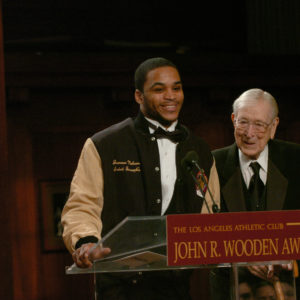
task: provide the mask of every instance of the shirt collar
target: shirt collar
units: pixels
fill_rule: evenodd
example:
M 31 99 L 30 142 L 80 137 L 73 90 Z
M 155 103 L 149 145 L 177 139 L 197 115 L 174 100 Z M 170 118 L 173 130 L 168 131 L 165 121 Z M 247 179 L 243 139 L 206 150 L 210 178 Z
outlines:
M 157 121 L 152 119 L 150 119 L 146 117 L 145 118 L 148 122 L 152 124 L 156 127 L 160 127 L 165 130 L 170 132 L 174 131 L 178 122 L 178 120 L 174 121 L 168 128 L 166 128 Z M 155 132 L 154 131 L 154 129 L 150 127 L 149 126 L 150 132 L 151 133 Z
M 260 165 L 262 170 L 263 170 L 266 172 L 267 172 L 268 166 L 268 143 L 260 154 L 257 160 L 249 159 L 246 155 L 245 156 L 239 148 L 238 152 L 239 150 L 239 156 L 240 164 L 242 169 L 247 168 L 248 168 L 251 162 L 257 161 Z

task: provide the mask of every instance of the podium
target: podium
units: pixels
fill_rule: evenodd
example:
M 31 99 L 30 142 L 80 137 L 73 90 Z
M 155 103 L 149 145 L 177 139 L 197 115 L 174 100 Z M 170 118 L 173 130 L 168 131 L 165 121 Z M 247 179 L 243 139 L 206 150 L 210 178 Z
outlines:
M 277 300 L 296 300 L 295 277 L 295 273 L 293 260 L 249 261 L 230 262 L 213 264 L 206 264 L 190 263 L 178 265 L 171 265 L 168 262 L 168 254 L 170 246 L 168 239 L 170 234 L 167 219 L 168 216 L 152 216 L 134 217 L 128 216 L 106 235 L 91 249 L 90 256 L 94 259 L 93 267 L 86 269 L 79 268 L 74 264 L 66 269 L 66 274 L 70 275 L 75 274 L 122 272 L 160 271 L 175 269 L 221 269 L 225 270 L 228 269 L 231 279 L 228 287 L 231 299 L 252 299 L 248 294 L 248 298 L 240 296 L 243 291 L 245 294 L 253 293 L 250 288 L 251 283 L 256 285 L 256 290 L 263 290 L 264 286 L 261 279 L 255 283 L 246 267 L 262 265 L 267 266 L 285 265 L 290 264 L 293 270 L 282 272 L 282 277 L 279 273 L 279 281 L 270 285 L 265 281 L 265 290 L 269 290 L 275 293 L 290 294 L 284 298 L 273 298 Z M 109 247 L 112 251 L 107 257 L 100 259 L 96 259 L 94 253 L 96 253 L 97 247 Z M 279 286 L 281 280 L 285 285 Z M 227 216 L 233 214 L 227 212 Z M 178 216 L 186 216 L 184 215 L 175 215 Z

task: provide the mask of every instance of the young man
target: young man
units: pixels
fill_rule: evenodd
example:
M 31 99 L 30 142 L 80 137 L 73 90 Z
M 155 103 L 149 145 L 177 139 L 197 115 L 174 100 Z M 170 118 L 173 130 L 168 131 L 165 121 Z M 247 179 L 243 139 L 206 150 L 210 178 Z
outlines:
M 86 141 L 71 186 L 70 196 L 63 210 L 62 221 L 64 228 L 64 241 L 78 267 L 90 267 L 89 249 L 102 237 L 127 216 L 157 215 L 204 212 L 203 199 L 197 192 L 192 178 L 181 168 L 181 161 L 189 151 L 195 151 L 199 157 L 198 163 L 204 170 L 208 178 L 208 183 L 215 200 L 219 202 L 219 183 L 213 157 L 206 143 L 201 139 L 195 136 L 184 126 L 177 121 L 184 99 L 182 84 L 178 70 L 173 63 L 163 58 L 153 58 L 145 61 L 137 68 L 135 75 L 135 101 L 140 105 L 140 111 L 135 120 L 129 118 L 94 135 Z M 97 275 L 97 288 L 99 299 L 189 299 L 189 272 L 166 271 L 162 272 L 152 272 L 105 275 Z M 98 255 L 98 259 L 108 254 L 110 249 L 104 248 Z M 210 195 L 206 195 L 207 202 L 211 202 Z M 168 130 L 167 137 L 162 134 Z
M 216 162 L 221 188 L 221 212 L 257 211 L 262 210 L 283 210 L 300 209 L 300 184 L 298 167 L 300 163 L 300 145 L 274 139 L 277 127 L 279 123 L 277 103 L 272 95 L 260 89 L 249 89 L 242 94 L 233 102 L 233 112 L 231 116 L 234 128 L 235 143 L 231 146 L 213 151 Z M 224 299 L 224 292 L 216 292 L 222 290 L 220 286 L 221 281 L 227 291 L 229 283 L 226 283 L 226 275 L 216 271 L 215 277 L 213 271 L 211 277 L 213 285 L 217 285 L 219 289 L 213 288 L 214 299 Z M 273 266 L 258 267 L 254 266 L 250 268 L 252 273 L 262 278 L 270 277 L 273 271 Z M 288 268 L 291 266 L 282 266 Z

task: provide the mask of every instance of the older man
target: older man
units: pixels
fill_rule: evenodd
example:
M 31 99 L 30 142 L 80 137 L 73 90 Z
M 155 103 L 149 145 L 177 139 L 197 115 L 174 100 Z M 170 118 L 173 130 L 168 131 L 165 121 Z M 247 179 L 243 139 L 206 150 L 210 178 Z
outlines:
M 235 143 L 228 147 L 213 151 L 216 160 L 221 188 L 221 210 L 224 212 L 228 211 L 232 212 L 237 211 L 296 209 L 300 209 L 300 183 L 298 166 L 300 161 L 300 145 L 274 139 L 275 133 L 279 123 L 277 103 L 271 94 L 260 89 L 250 89 L 242 94 L 233 104 L 233 112 L 231 116 L 234 128 Z M 257 172 L 260 176 L 255 176 Z
M 300 145 L 274 139 L 277 127 L 279 123 L 278 110 L 277 104 L 273 96 L 267 92 L 260 89 L 249 89 L 242 94 L 233 102 L 233 112 L 231 116 L 234 128 L 235 143 L 228 147 L 216 150 L 213 152 L 216 162 L 221 188 L 221 212 L 228 212 L 251 211 L 266 210 L 281 210 L 300 209 L 300 181 L 299 176 L 300 154 Z M 270 271 L 267 267 L 263 268 L 253 267 L 251 271 L 258 276 L 263 277 Z M 220 280 L 213 276 L 218 274 L 212 274 L 212 282 L 219 284 Z M 220 293 L 219 296 L 215 294 L 214 299 L 225 299 L 224 294 Z

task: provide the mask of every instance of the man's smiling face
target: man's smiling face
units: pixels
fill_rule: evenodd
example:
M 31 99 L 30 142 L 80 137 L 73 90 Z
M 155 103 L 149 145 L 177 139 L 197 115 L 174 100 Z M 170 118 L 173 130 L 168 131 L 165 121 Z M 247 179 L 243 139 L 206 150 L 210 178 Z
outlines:
M 232 114 L 231 118 L 233 122 L 234 126 L 234 134 L 236 143 L 238 147 L 242 152 L 245 155 L 251 159 L 257 159 L 261 153 L 264 149 L 269 140 L 274 138 L 276 130 L 279 120 L 277 117 L 272 120 L 272 109 L 271 104 L 261 99 L 252 104 L 246 104 L 239 108 L 237 112 Z M 257 130 L 257 125 L 264 124 L 264 131 L 262 132 Z M 249 125 L 245 128 L 241 129 L 239 126 L 240 123 Z
M 161 67 L 151 70 L 147 75 L 143 92 L 136 90 L 135 95 L 135 99 L 140 105 L 140 109 L 145 116 L 159 122 L 166 127 L 168 127 L 176 120 L 177 120 L 183 103 L 184 97 L 180 76 L 177 70 L 174 67 L 166 66 L 165 67 Z

